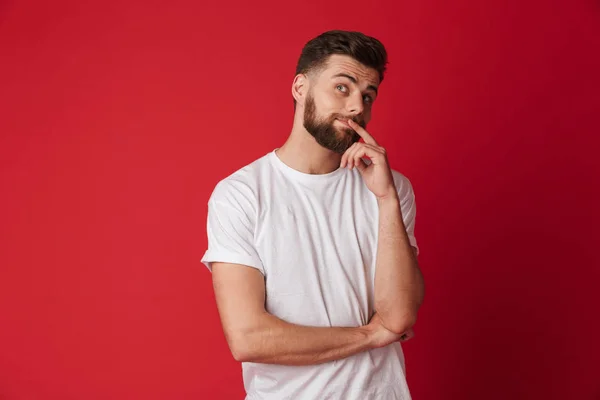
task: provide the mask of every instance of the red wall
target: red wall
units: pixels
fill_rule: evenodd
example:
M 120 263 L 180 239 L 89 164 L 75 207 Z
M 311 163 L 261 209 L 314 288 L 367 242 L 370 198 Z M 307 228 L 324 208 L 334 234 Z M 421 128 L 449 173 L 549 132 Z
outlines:
M 299 51 L 308 38 L 330 28 L 361 30 L 382 39 L 391 54 L 389 70 L 369 130 L 388 149 L 393 167 L 408 175 L 416 190 L 418 210 L 416 230 L 428 292 L 416 327 L 417 337 L 406 344 L 409 383 L 415 399 L 600 399 L 599 249 L 600 5 L 597 1 L 519 1 L 485 2 L 478 0 L 407 2 L 270 2 L 259 7 L 248 2 L 105 2 L 3 2 L 0 6 L 0 399 L 242 399 L 241 368 L 230 355 L 219 324 L 209 273 L 199 261 L 206 247 L 206 203 L 216 181 L 280 145 L 290 132 L 292 113 L 290 88 Z

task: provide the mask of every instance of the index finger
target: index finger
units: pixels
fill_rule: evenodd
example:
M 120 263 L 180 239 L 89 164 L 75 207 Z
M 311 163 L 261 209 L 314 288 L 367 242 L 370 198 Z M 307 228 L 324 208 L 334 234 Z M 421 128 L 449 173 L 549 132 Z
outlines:
M 362 127 L 358 124 L 353 121 L 353 120 L 349 119 L 348 122 L 350 126 L 354 129 L 357 134 L 363 138 L 365 142 L 366 143 L 374 145 L 378 145 L 374 138 Z

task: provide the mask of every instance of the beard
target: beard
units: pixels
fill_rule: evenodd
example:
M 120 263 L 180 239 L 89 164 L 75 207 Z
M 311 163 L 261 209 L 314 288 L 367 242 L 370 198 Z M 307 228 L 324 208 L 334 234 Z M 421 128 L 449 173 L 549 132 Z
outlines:
M 355 117 L 350 118 L 341 114 L 333 114 L 326 118 L 318 118 L 315 104 L 313 96 L 309 92 L 305 102 L 304 119 L 303 124 L 305 128 L 316 140 L 319 145 L 339 154 L 343 154 L 349 147 L 360 139 L 360 136 L 352 129 L 348 127 L 340 128 L 334 126 L 335 119 L 339 118 L 344 120 L 351 119 L 363 128 L 367 128 L 363 118 Z

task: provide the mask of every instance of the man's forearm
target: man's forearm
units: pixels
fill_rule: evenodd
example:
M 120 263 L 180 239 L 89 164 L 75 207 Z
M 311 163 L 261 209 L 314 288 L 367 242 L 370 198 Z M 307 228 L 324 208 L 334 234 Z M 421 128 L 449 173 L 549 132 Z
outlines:
M 288 323 L 266 312 L 260 319 L 260 323 L 253 329 L 241 334 L 232 348 L 235 357 L 238 361 L 288 365 L 307 365 L 318 364 L 348 357 L 354 354 L 373 348 L 368 328 L 364 327 L 309 327 Z
M 375 307 L 382 319 L 384 326 L 397 333 L 411 327 L 416 319 L 416 315 L 424 296 L 424 281 L 415 255 L 409 240 L 402 217 L 401 207 L 398 196 L 379 201 L 379 228 L 374 289 Z

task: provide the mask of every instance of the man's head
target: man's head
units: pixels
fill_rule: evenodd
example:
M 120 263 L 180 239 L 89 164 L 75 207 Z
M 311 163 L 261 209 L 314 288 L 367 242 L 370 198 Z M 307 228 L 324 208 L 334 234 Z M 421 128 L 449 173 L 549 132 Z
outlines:
M 305 129 L 313 136 L 320 145 L 341 155 L 350 145 L 359 140 L 359 136 L 343 120 L 351 119 L 365 128 L 371 117 L 371 107 L 377 95 L 378 86 L 383 79 L 387 61 L 387 54 L 385 48 L 378 40 L 358 32 L 330 31 L 322 34 L 308 42 L 303 49 L 296 68 L 296 77 L 292 88 L 295 109 L 299 103 Z

